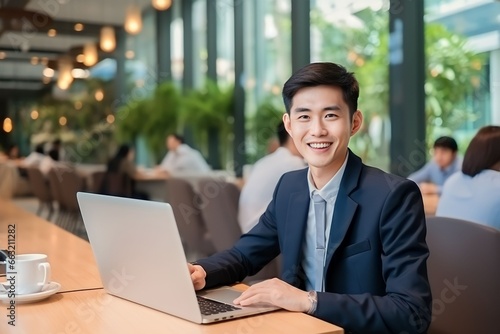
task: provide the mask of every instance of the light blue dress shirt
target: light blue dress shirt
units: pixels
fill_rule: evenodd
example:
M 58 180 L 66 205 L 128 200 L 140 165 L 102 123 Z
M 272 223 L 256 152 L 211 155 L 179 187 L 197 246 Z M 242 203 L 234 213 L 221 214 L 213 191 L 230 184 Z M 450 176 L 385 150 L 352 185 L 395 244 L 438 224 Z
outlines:
M 307 291 L 314 290 L 316 277 L 315 267 L 316 241 L 316 223 L 314 205 L 312 198 L 313 195 L 316 191 L 326 202 L 326 213 L 325 236 L 326 236 L 325 245 L 328 246 L 335 204 L 343 175 L 345 170 L 348 158 L 347 154 L 344 163 L 332 178 L 322 189 L 318 190 L 313 183 L 310 169 L 308 172 L 308 180 L 310 199 L 311 197 L 307 220 L 306 235 L 303 246 L 303 251 L 304 257 L 302 262 L 302 266 L 306 277 L 305 285 Z M 327 249 L 326 248 L 323 264 L 326 259 Z
M 442 169 L 438 166 L 434 160 L 431 160 L 420 169 L 409 175 L 408 178 L 418 184 L 425 182 L 429 182 L 435 184 L 438 188 L 438 193 L 442 193 L 442 187 L 447 179 L 452 175 L 457 172 L 461 170 L 462 164 L 462 158 L 457 156 L 454 160 L 451 165 L 444 169 Z
M 439 201 L 436 215 L 455 218 L 474 222 L 494 227 L 500 230 L 500 171 L 488 170 L 482 171 L 473 178 L 460 172 L 456 173 L 449 178 L 444 185 L 442 194 Z

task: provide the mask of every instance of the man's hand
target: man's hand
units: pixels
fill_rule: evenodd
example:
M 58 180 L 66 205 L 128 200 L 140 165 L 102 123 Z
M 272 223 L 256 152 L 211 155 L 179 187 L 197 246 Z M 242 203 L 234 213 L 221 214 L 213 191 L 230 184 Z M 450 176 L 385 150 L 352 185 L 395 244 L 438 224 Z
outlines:
M 169 178 L 171 176 L 169 172 L 164 169 L 161 165 L 158 165 L 154 167 L 154 174 L 157 176 L 161 176 L 167 178 Z
M 200 290 L 204 288 L 206 284 L 205 277 L 206 279 L 206 273 L 204 269 L 199 265 L 193 265 L 189 263 L 188 262 L 188 267 L 195 290 Z
M 259 304 L 264 304 L 277 306 L 290 311 L 306 312 L 311 308 L 311 303 L 305 291 L 298 289 L 279 279 L 274 278 L 253 285 L 240 295 L 241 296 L 234 300 L 235 305 L 248 306 Z

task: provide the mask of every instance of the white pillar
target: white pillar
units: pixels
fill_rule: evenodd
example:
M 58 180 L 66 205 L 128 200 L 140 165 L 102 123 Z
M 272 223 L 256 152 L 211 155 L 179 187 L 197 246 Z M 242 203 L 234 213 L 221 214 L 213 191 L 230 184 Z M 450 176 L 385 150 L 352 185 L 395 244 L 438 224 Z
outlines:
M 492 124 L 496 125 L 500 125 L 500 49 L 491 51 L 490 56 L 490 84 L 491 106 L 491 116 Z

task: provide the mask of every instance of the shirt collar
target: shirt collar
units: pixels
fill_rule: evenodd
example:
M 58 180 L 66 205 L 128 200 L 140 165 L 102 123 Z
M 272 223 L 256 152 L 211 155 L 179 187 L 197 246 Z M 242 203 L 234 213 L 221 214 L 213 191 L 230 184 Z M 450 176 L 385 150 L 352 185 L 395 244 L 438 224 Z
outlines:
M 335 198 L 339 190 L 341 181 L 345 171 L 349 154 L 347 153 L 344 161 L 342 165 L 337 172 L 328 182 L 322 189 L 318 190 L 315 186 L 312 180 L 312 176 L 309 168 L 307 176 L 309 190 L 309 194 L 311 199 L 316 192 L 327 202 Z

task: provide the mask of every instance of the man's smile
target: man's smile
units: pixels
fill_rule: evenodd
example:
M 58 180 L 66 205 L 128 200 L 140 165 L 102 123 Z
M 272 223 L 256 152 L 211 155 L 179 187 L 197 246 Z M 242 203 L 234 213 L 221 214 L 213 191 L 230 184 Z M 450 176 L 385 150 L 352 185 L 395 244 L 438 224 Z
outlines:
M 314 149 L 324 149 L 330 147 L 332 144 L 332 142 L 316 142 L 312 143 L 308 143 L 307 145 Z

